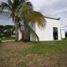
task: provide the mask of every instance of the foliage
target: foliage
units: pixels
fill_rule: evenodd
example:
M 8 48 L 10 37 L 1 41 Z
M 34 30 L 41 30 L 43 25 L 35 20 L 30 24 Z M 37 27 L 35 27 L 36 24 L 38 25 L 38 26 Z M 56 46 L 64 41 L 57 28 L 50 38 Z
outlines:
M 0 37 L 6 36 L 5 37 L 13 35 L 14 30 L 15 32 L 15 27 L 12 25 L 4 25 L 6 26 L 0 25 Z
M 20 18 L 25 20 L 26 21 L 28 22 L 26 23 L 33 22 L 35 23 L 35 21 L 38 25 L 39 26 L 43 27 L 45 24 L 45 20 L 43 15 L 39 12 L 32 10 L 28 4 L 27 3 L 23 3 L 25 4 L 21 4 L 17 9 L 16 12 L 16 16 L 20 17 Z

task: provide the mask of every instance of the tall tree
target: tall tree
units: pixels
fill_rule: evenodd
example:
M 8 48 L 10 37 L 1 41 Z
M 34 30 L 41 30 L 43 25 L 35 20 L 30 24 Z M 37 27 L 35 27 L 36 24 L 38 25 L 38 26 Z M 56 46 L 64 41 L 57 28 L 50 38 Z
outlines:
M 20 18 L 16 16 L 15 17 L 15 12 L 18 6 L 22 3 L 22 4 L 26 1 L 24 0 L 9 0 L 6 2 L 2 2 L 0 6 L 0 7 L 3 13 L 4 9 L 5 9 L 9 11 L 10 12 L 10 16 L 11 16 L 13 21 L 15 25 L 16 37 L 16 41 L 17 41 L 19 36 L 18 31 L 18 24 L 20 23 L 18 23 L 20 20 Z

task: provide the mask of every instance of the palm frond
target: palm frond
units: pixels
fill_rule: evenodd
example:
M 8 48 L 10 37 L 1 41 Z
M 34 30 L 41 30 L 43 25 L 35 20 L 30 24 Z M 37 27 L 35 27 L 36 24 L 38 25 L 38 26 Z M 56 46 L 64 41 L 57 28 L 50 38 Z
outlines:
M 18 7 L 16 10 L 15 15 L 20 16 L 18 17 L 23 17 L 29 22 L 30 21 L 30 17 L 32 9 L 31 9 L 27 3 L 24 3 L 19 6 Z
M 6 4 L 8 3 L 2 2 L 0 6 L 2 10 L 5 9 L 11 10 L 11 9 L 10 5 Z
M 21 4 L 22 3 L 26 2 L 26 0 L 20 0 Z
M 39 27 L 44 27 L 45 25 L 46 20 L 45 19 L 43 15 L 39 12 L 35 11 L 32 11 L 30 19 L 32 20 L 30 21 L 33 21 L 37 23 Z
M 12 8 L 14 12 L 18 7 L 19 6 L 21 5 L 19 4 L 22 4 L 26 1 L 24 0 L 13 0 L 13 3 Z
M 29 6 L 30 10 L 33 10 L 33 7 L 31 2 L 27 2 L 25 3 Z
M 11 0 L 8 0 L 8 4 L 9 4 L 11 8 L 13 4 Z
M 17 8 L 19 1 L 20 0 L 13 0 L 12 11 L 15 11 L 16 7 Z

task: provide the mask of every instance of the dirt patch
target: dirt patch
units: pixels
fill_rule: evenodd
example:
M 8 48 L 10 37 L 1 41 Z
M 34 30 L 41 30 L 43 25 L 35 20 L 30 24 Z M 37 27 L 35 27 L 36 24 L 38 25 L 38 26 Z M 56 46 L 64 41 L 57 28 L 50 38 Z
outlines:
M 27 48 L 31 47 L 30 43 L 18 42 L 9 42 L 1 44 L 4 45 L 3 48 L 6 48 L 9 49 L 7 48 L 12 49 L 10 48 L 14 49 L 18 49 Z
M 57 56 L 52 55 L 54 56 L 43 56 L 33 55 L 29 54 L 31 55 L 27 55 L 25 58 L 26 62 L 28 67 L 67 67 L 67 61 L 66 57 L 63 56 L 63 58 L 60 58 L 62 57 L 57 55 Z

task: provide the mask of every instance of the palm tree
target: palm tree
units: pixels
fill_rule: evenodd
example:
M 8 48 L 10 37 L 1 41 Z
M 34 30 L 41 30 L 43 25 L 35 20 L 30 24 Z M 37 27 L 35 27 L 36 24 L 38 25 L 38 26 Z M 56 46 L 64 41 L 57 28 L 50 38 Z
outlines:
M 32 5 L 30 2 L 26 2 L 26 0 L 8 0 L 8 2 L 7 3 L 3 2 L 2 3 L 0 6 L 2 9 L 3 12 L 3 9 L 7 9 L 10 13 L 10 17 L 11 15 L 13 22 L 14 20 L 16 34 L 16 40 L 18 40 L 19 36 L 18 32 L 19 24 L 20 20 L 24 20 L 24 25 L 25 29 L 31 30 L 29 31 L 34 33 L 33 34 L 37 37 L 38 41 L 39 39 L 37 35 L 31 27 L 30 27 L 28 22 L 33 22 L 37 21 L 37 23 L 39 27 L 43 27 L 44 25 L 45 20 L 43 15 L 39 12 L 33 10 Z
M 30 26 L 29 23 L 37 23 L 39 27 L 44 27 L 45 23 L 45 18 L 44 20 L 45 17 L 39 12 L 33 10 L 32 5 L 30 2 L 26 2 L 24 3 L 19 5 L 15 13 L 16 16 L 22 18 L 20 19 L 24 20 L 24 24 L 25 30 L 25 32 L 27 28 L 28 30 L 28 31 L 32 32 L 37 38 L 38 41 L 39 39 L 39 38 L 37 34 L 35 32 Z
M 4 9 L 8 10 L 13 21 L 15 25 L 16 37 L 16 42 L 18 39 L 18 35 L 19 37 L 18 30 L 18 24 L 20 23 L 18 23 L 20 20 L 20 18 L 16 16 L 15 15 L 15 11 L 20 4 L 22 3 L 22 4 L 26 1 L 24 0 L 8 0 L 6 4 L 6 2 L 2 2 L 0 6 L 0 8 L 2 11 L 3 13 Z

